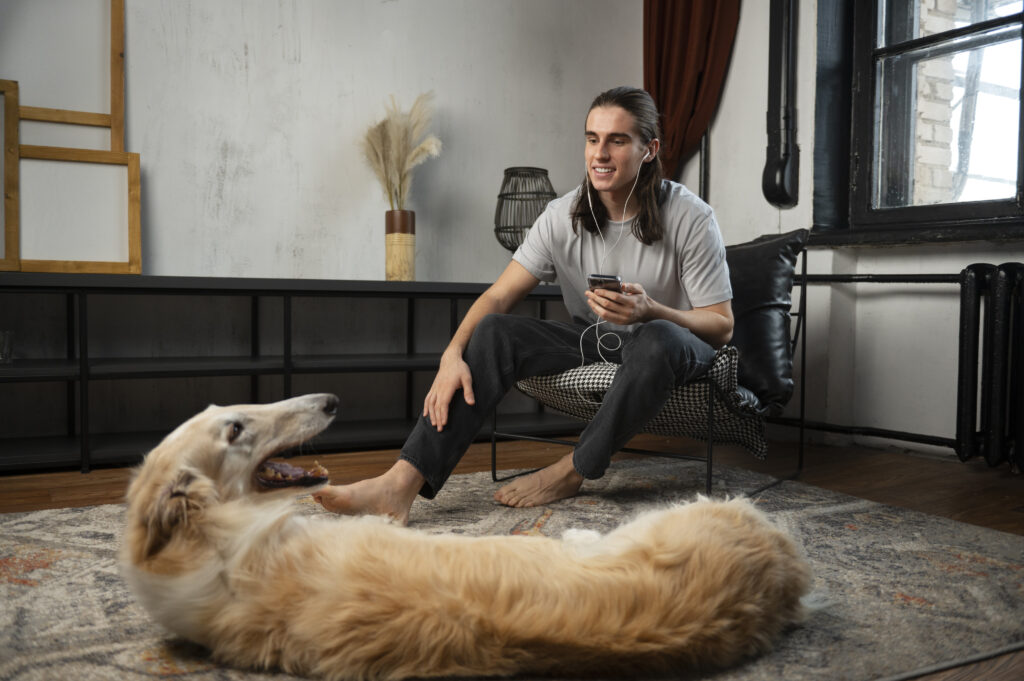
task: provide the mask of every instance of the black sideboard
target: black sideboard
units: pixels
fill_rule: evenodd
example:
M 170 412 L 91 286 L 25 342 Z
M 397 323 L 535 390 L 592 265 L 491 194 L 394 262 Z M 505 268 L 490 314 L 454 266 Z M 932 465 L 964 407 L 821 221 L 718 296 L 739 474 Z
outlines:
M 231 380 L 237 401 L 268 402 L 289 397 L 335 374 L 359 374 L 383 394 L 383 401 L 394 406 L 394 413 L 382 418 L 347 418 L 344 408 L 333 426 L 313 442 L 314 450 L 326 452 L 400 446 L 419 413 L 423 393 L 437 367 L 441 352 L 471 302 L 487 288 L 485 284 L 63 274 L 0 273 L 0 328 L 14 331 L 15 359 L 0 366 L 0 473 L 136 464 L 178 421 L 140 428 L 131 417 L 107 413 L 113 403 L 134 401 L 124 390 L 160 392 L 168 379 L 211 381 Z M 580 422 L 531 406 L 527 409 L 501 415 L 501 430 L 536 435 L 578 431 Z M 565 314 L 558 286 L 542 285 L 529 295 L 518 312 L 556 318 Z M 59 425 L 28 432 L 18 413 L 37 414 L 40 410 L 59 412 Z M 355 305 L 353 320 L 340 320 L 342 331 L 325 331 L 317 322 L 349 316 L 347 305 Z M 221 315 L 234 340 L 205 343 L 204 334 L 219 334 Z M 358 403 L 359 394 L 345 394 L 342 402 Z M 181 351 L 162 335 L 177 335 Z M 480 437 L 489 437 L 489 424 Z

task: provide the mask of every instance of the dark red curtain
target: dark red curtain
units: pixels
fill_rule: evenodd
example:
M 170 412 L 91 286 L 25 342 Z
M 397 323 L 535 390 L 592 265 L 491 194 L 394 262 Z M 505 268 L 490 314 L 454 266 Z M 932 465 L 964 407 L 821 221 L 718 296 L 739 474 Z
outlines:
M 671 179 L 678 177 L 683 162 L 697 149 L 717 107 L 727 69 L 738 24 L 740 0 L 644 0 L 643 35 L 644 88 L 652 95 L 663 117 L 662 126 L 663 137 L 660 154 L 665 171 Z

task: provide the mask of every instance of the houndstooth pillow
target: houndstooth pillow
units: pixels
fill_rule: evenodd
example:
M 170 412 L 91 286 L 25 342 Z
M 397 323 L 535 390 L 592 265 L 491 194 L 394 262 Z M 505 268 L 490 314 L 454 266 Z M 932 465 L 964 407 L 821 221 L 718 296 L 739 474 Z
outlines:
M 741 391 L 737 383 L 738 351 L 735 347 L 727 346 L 718 351 L 707 374 L 696 382 L 677 387 L 660 412 L 645 425 L 641 432 L 674 436 L 685 436 L 701 440 L 707 440 L 707 415 L 708 381 L 714 381 L 722 390 L 714 396 L 714 442 L 740 445 L 762 460 L 767 454 L 766 423 L 763 414 Z M 618 369 L 619 364 L 599 362 L 553 374 L 526 378 L 517 382 L 517 388 L 547 406 L 583 420 L 592 420 Z

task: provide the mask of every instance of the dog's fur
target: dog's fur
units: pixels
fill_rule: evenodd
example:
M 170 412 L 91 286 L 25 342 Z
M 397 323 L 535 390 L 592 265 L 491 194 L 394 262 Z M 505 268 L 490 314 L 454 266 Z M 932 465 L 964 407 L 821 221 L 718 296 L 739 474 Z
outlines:
M 209 648 L 217 660 L 242 667 L 271 668 L 332 679 L 389 679 L 446 675 L 508 675 L 520 672 L 572 674 L 660 671 L 688 666 L 723 666 L 768 649 L 781 630 L 801 616 L 800 598 L 809 588 L 809 569 L 793 542 L 747 500 L 695 502 L 650 512 L 603 536 L 591 531 L 568 533 L 563 540 L 517 536 L 471 537 L 422 533 L 378 518 L 341 518 L 295 514 L 295 488 L 267 489 L 256 472 L 267 458 L 308 439 L 329 425 L 338 401 L 333 395 L 311 395 L 263 406 L 211 407 L 183 424 L 147 456 L 129 487 L 127 522 L 121 549 L 122 572 L 142 605 L 169 630 Z M 292 481 L 298 484 L 326 483 L 325 470 Z

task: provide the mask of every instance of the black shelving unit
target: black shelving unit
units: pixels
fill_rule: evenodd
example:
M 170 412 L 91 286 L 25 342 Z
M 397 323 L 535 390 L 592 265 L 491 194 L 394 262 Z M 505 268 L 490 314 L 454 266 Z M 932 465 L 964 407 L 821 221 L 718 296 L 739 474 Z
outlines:
M 312 443 L 319 452 L 400 446 L 413 425 L 420 405 L 413 405 L 413 373 L 434 371 L 441 353 L 417 351 L 416 325 L 417 301 L 432 299 L 447 301 L 448 333 L 453 333 L 460 319 L 460 310 L 487 288 L 483 284 L 465 283 L 395 282 L 64 274 L 0 273 L 0 293 L 18 296 L 61 295 L 64 300 L 63 324 L 54 324 L 53 337 L 65 336 L 65 357 L 38 359 L 15 359 L 11 364 L 0 364 L 0 384 L 51 383 L 66 385 L 67 433 L 34 437 L 11 437 L 0 420 L 0 473 L 79 467 L 84 473 L 96 466 L 134 464 L 168 432 L 95 432 L 90 428 L 91 388 L 96 381 L 201 377 L 251 377 L 250 399 L 254 402 L 281 399 L 292 396 L 292 379 L 296 375 L 387 372 L 405 374 L 405 390 L 394 399 L 404 401 L 404 417 L 380 420 L 338 421 Z M 90 318 L 90 305 L 105 296 L 147 296 L 155 300 L 170 296 L 222 296 L 247 299 L 249 308 L 248 353 L 229 356 L 133 356 L 133 352 L 90 354 L 89 342 L 92 326 L 108 323 Z M 292 350 L 305 331 L 293 322 L 293 300 L 319 297 L 405 300 L 404 352 L 297 354 Z M 530 435 L 567 433 L 579 430 L 579 421 L 540 410 L 531 413 L 502 415 L 502 430 Z M 266 355 L 261 348 L 267 332 L 261 333 L 261 300 L 270 298 L 280 300 L 279 347 Z M 535 302 L 538 316 L 547 316 L 547 305 L 562 303 L 558 286 L 538 287 L 526 300 Z M 258 380 L 264 376 L 280 377 L 281 391 L 276 395 L 261 395 Z M 7 318 L 4 322 L 13 326 L 16 339 L 29 321 Z M 489 439 L 489 425 L 480 436 Z

